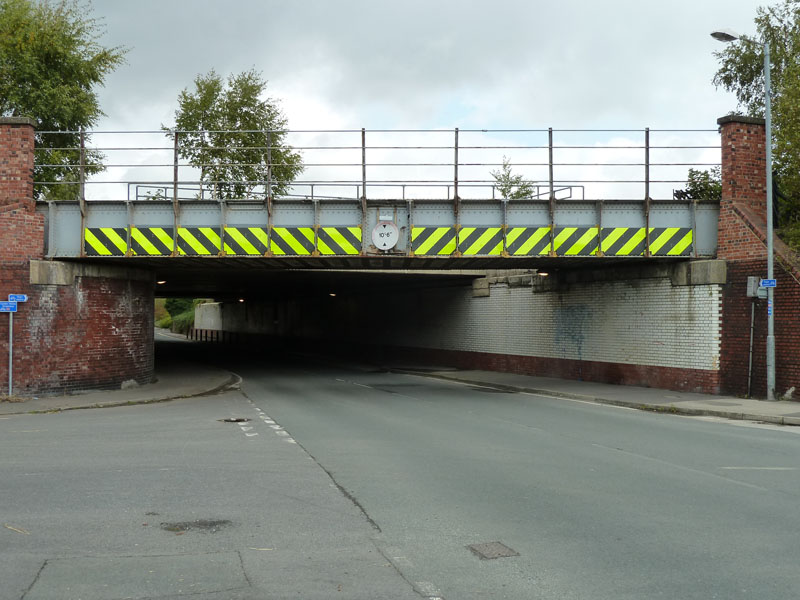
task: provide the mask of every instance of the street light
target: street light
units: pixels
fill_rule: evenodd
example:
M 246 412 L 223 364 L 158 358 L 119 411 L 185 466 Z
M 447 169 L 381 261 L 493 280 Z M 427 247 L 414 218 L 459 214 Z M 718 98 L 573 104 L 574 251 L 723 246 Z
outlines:
M 764 39 L 763 44 L 764 67 L 765 119 L 766 153 L 766 188 L 767 258 L 767 279 L 774 280 L 773 257 L 773 197 L 772 174 L 772 137 L 771 106 L 770 51 L 769 43 Z M 775 348 L 774 325 L 774 287 L 767 287 L 768 307 L 768 323 L 766 357 L 767 379 L 767 400 L 775 400 Z M 720 30 L 710 33 L 713 38 L 726 43 L 739 39 L 747 43 L 756 43 L 730 30 Z

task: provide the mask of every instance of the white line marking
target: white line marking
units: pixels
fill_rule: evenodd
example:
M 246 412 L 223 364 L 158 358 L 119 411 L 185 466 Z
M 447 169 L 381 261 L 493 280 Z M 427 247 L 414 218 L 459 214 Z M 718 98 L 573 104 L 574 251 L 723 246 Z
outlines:
M 436 586 L 429 582 L 416 582 L 416 587 L 420 590 L 421 594 L 431 599 L 438 598 L 440 595 L 440 591 Z
M 725 467 L 720 467 L 721 469 L 726 470 L 740 470 L 744 471 L 748 470 L 759 471 L 794 471 L 798 469 L 791 467 L 757 467 L 735 466 L 727 466 Z
M 247 427 L 243 426 L 241 427 L 242 431 L 252 431 L 253 429 L 253 427 Z
M 260 435 L 256 432 L 257 433 L 246 433 L 244 434 L 248 437 L 256 436 Z
M 289 436 L 288 432 L 285 431 L 285 430 L 281 430 L 279 431 L 275 431 L 276 435 L 283 436 Z

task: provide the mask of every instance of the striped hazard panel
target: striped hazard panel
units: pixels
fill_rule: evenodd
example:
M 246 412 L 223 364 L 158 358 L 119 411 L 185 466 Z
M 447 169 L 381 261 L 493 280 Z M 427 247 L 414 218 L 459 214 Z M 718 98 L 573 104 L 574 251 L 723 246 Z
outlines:
M 358 255 L 361 250 L 362 240 L 361 227 L 319 227 L 318 232 L 317 247 L 321 255 Z
M 138 228 L 134 227 L 131 231 L 131 252 L 135 255 L 151 255 L 158 256 L 171 255 L 174 247 L 173 242 L 173 227 L 166 228 L 156 227 Z
M 646 228 L 626 227 L 621 228 L 603 228 L 602 235 L 601 249 L 604 255 L 609 256 L 640 256 L 644 254 L 646 238 Z
M 503 231 L 501 227 L 462 227 L 458 233 L 458 247 L 463 256 L 498 256 L 502 254 L 504 247 Z
M 691 228 L 651 228 L 649 242 L 651 255 L 658 256 L 686 256 L 692 254 L 693 232 Z
M 299 227 L 295 228 L 285 227 L 273 227 L 270 242 L 270 250 L 273 254 L 278 256 L 287 255 L 293 256 L 304 255 L 311 255 L 314 250 L 315 242 L 314 227 Z
M 598 244 L 598 227 L 555 227 L 554 232 L 553 245 L 556 255 L 561 256 L 590 256 L 597 254 Z
M 415 255 L 448 255 L 453 254 L 456 250 L 456 231 L 454 227 L 415 227 L 412 228 L 412 248 Z
M 320 255 L 330 256 L 345 255 L 357 255 L 361 252 L 362 238 L 361 227 L 318 227 L 316 237 L 314 227 L 273 227 L 270 242 L 270 249 L 275 256 L 285 255 L 289 256 L 310 255 L 315 251 L 315 245 Z
M 245 256 L 265 255 L 269 248 L 267 228 L 262 227 L 225 227 L 225 244 L 224 249 L 226 254 Z
M 548 255 L 550 247 L 550 227 L 513 227 L 508 229 L 506 239 L 507 251 L 509 255 L 515 256 Z
M 103 227 L 99 228 L 84 228 L 84 250 L 87 256 L 125 256 L 127 249 L 127 228 L 110 228 Z
M 218 229 L 207 227 L 180 227 L 178 230 L 178 253 L 181 255 L 191 256 L 216 255 L 220 253 L 220 238 Z

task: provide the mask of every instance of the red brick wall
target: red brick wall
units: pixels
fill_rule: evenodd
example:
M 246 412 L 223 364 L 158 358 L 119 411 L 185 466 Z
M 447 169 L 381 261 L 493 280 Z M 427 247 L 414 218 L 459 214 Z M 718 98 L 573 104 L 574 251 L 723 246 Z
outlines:
M 31 120 L 26 119 L 4 118 L 0 120 L 0 206 L 22 206 L 29 210 L 33 211 L 33 175 L 34 131 Z
M 32 198 L 33 128 L 29 125 L 7 124 L 8 119 L 0 119 L 0 301 L 12 293 L 29 295 L 29 301 L 18 305 L 18 312 L 14 315 L 13 360 L 14 394 L 33 395 L 101 388 L 119 387 L 122 382 L 132 379 L 140 383 L 151 382 L 153 375 L 153 282 L 103 277 L 76 277 L 73 285 L 31 285 L 30 280 L 30 259 L 42 259 L 44 244 L 44 216 L 35 212 Z M 0 396 L 8 392 L 8 350 L 9 316 L 0 313 Z
M 766 397 L 766 363 L 767 301 L 746 297 L 747 276 L 766 277 L 766 260 L 748 261 L 728 261 L 728 283 L 723 290 L 723 318 L 720 366 L 721 377 L 720 388 L 725 393 L 740 396 L 747 395 L 748 364 L 751 316 L 751 304 L 755 305 L 754 326 L 753 359 L 751 393 L 753 397 Z M 791 386 L 798 389 L 795 399 L 800 399 L 800 321 L 800 285 L 791 272 L 776 265 L 775 273 L 778 283 L 775 294 L 776 394 L 783 395 Z

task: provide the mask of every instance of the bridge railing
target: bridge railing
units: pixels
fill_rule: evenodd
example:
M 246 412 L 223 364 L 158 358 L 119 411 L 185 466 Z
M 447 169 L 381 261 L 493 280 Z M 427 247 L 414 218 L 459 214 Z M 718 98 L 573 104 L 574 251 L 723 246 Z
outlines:
M 80 139 L 80 144 L 36 148 L 36 194 L 40 200 L 105 201 L 143 201 L 149 199 L 181 201 L 225 199 L 229 201 L 274 198 L 300 198 L 324 201 L 372 199 L 421 200 L 498 199 L 504 196 L 495 176 L 508 162 L 515 183 L 530 186 L 524 197 L 535 199 L 614 200 L 671 199 L 675 190 L 685 188 L 689 168 L 704 170 L 719 164 L 719 139 L 716 130 L 678 130 L 656 129 L 632 130 L 372 130 L 342 130 L 231 131 L 206 133 L 226 134 L 227 146 L 203 145 L 201 154 L 182 144 L 181 139 L 197 136 L 197 132 L 149 131 L 38 132 L 52 140 L 70 134 L 69 139 Z M 304 169 L 289 181 L 280 180 L 292 161 L 279 159 L 287 149 L 301 158 Z

